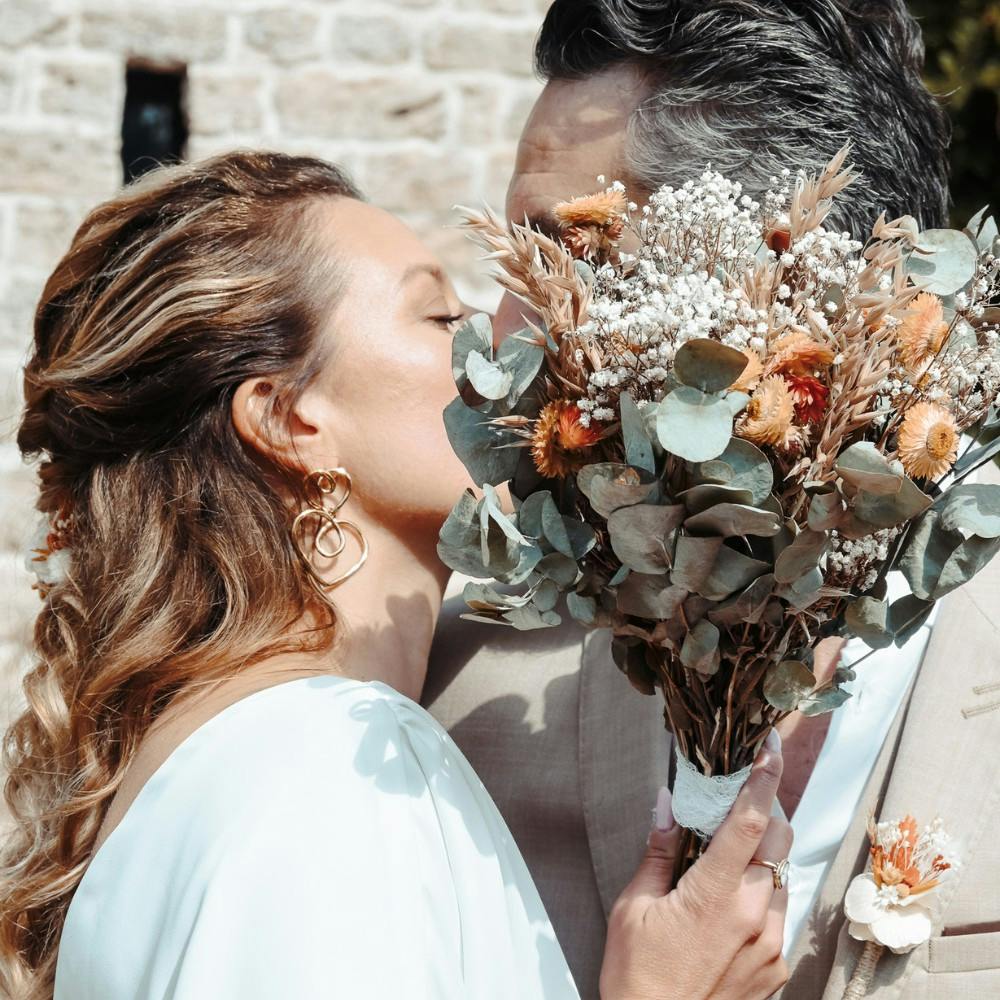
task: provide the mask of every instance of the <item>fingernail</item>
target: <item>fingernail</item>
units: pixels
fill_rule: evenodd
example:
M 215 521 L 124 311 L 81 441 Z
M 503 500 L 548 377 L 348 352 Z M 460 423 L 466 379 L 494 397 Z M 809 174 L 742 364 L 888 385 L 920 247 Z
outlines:
M 655 824 L 657 831 L 668 832 L 674 827 L 675 821 L 672 809 L 672 796 L 668 787 L 664 786 L 659 789 L 655 810 Z
M 776 754 L 781 752 L 782 746 L 782 742 L 780 734 L 776 728 L 772 728 L 765 739 L 764 746 L 769 750 Z

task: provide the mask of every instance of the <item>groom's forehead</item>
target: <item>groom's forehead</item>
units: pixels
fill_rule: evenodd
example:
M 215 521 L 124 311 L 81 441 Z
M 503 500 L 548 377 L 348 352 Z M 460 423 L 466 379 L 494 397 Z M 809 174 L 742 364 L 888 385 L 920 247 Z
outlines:
M 522 132 L 507 198 L 507 218 L 520 223 L 526 217 L 543 230 L 553 229 L 551 210 L 556 203 L 578 195 L 593 192 L 600 187 L 597 177 L 602 174 L 608 180 L 624 179 L 624 155 L 630 118 L 648 91 L 648 85 L 636 71 L 628 67 L 617 67 L 599 75 L 580 80 L 552 81 L 545 86 Z

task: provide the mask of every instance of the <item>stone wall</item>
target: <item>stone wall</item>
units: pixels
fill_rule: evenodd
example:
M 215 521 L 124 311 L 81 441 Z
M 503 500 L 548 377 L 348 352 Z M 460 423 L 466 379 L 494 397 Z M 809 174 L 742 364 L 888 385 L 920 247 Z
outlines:
M 190 158 L 238 146 L 268 147 L 323 156 L 346 166 L 375 202 L 404 215 L 443 257 L 469 301 L 490 306 L 492 293 L 465 239 L 446 227 L 454 201 L 501 203 L 520 127 L 539 86 L 531 74 L 531 49 L 547 0 L 0 0 L 0 500 L 4 514 L 0 523 L 0 725 L 15 705 L 37 599 L 22 567 L 24 542 L 33 522 L 34 482 L 32 470 L 23 466 L 11 441 L 20 404 L 18 371 L 28 348 L 33 307 L 43 282 L 86 210 L 121 187 L 120 142 L 126 66 L 130 60 L 187 67 Z

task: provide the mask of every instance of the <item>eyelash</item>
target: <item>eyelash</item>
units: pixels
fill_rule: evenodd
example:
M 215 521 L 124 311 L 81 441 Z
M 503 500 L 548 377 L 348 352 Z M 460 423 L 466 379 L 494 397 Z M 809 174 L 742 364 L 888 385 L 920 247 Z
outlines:
M 457 314 L 455 315 L 432 317 L 432 320 L 437 323 L 450 329 L 462 321 L 464 318 L 464 314 Z

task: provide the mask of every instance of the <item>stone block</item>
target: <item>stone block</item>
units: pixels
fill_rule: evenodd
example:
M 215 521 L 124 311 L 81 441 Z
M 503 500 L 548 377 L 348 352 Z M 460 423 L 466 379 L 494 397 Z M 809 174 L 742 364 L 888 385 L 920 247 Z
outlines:
M 13 254 L 22 265 L 50 272 L 69 247 L 72 238 L 84 217 L 93 205 L 89 203 L 34 198 L 22 200 L 15 206 Z
M 446 125 L 446 98 L 444 87 L 436 81 L 410 76 L 377 77 L 366 79 L 344 79 L 327 70 L 314 70 L 283 77 L 276 91 L 276 105 L 283 130 L 292 135 L 360 140 L 418 138 L 439 139 L 444 136 Z
M 320 20 L 316 14 L 307 10 L 286 7 L 257 10 L 243 17 L 243 29 L 246 42 L 253 49 L 280 64 L 295 64 L 318 58 L 323 54 L 321 45 Z
M 223 56 L 226 48 L 226 17 L 220 12 L 179 6 L 172 4 L 159 7 L 142 7 L 137 4 L 131 8 L 110 10 L 100 7 L 88 7 L 80 14 L 80 40 L 85 47 L 154 62 L 186 64 L 216 60 Z
M 497 28 L 470 20 L 444 20 L 428 29 L 424 38 L 424 55 L 428 67 L 435 70 L 457 70 L 494 71 L 519 76 L 530 76 L 532 72 L 532 57 L 536 29 L 527 27 Z
M 263 111 L 261 97 L 261 77 L 253 73 L 220 73 L 195 66 L 189 71 L 187 97 L 191 134 L 212 135 L 254 132 L 263 127 Z
M 386 14 L 370 16 L 347 14 L 338 17 L 334 25 L 332 49 L 336 57 L 381 64 L 392 64 L 402 62 L 409 58 L 413 49 L 412 29 L 401 18 Z
M 21 131 L 10 129 L 0 132 L 0 190 L 10 193 L 45 194 L 96 201 L 113 193 L 121 184 L 121 170 L 118 131 L 99 137 L 73 135 L 63 131 Z
M 39 106 L 44 113 L 71 116 L 78 119 L 107 122 L 112 128 L 120 127 L 124 91 L 124 69 L 114 60 L 95 62 L 68 60 L 48 63 L 43 67 L 39 93 Z
M 62 44 L 69 38 L 69 23 L 65 14 L 55 9 L 53 4 L 47 0 L 0 0 L 0 47 L 18 50 L 29 44 Z
M 437 226 L 457 222 L 452 206 L 469 198 L 477 186 L 477 166 L 471 158 L 454 152 L 440 153 L 407 150 L 369 156 L 362 172 L 364 185 L 373 202 L 397 214 L 432 216 Z

